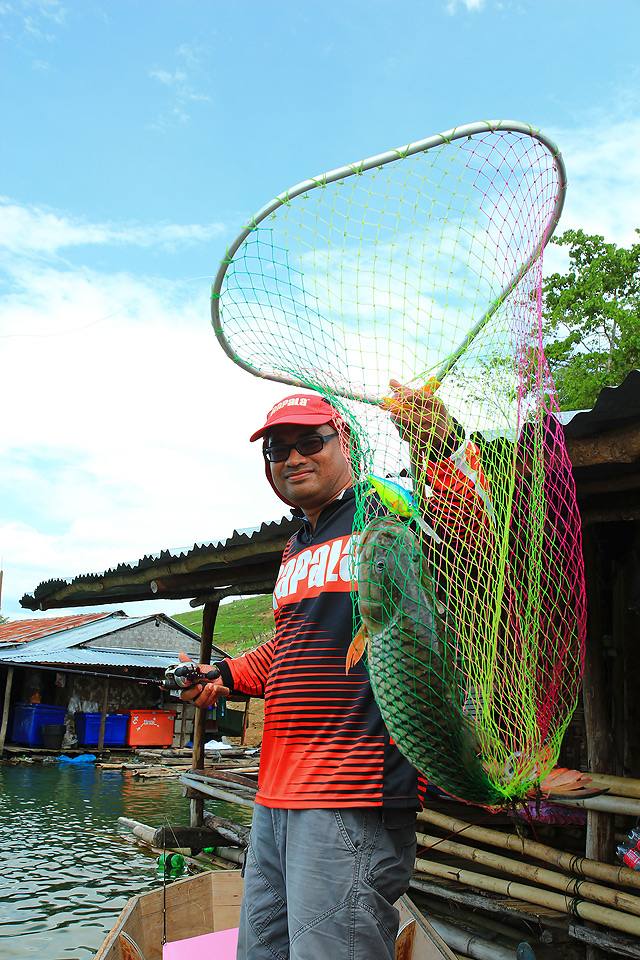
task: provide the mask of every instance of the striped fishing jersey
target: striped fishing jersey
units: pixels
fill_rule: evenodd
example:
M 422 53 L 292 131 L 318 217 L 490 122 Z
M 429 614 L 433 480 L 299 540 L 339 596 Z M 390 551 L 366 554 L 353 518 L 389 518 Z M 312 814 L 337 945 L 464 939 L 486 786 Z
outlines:
M 234 691 L 265 698 L 265 715 L 257 801 L 266 807 L 283 808 L 355 807 L 419 807 L 422 780 L 391 741 L 373 696 L 366 669 L 361 660 L 346 674 L 345 659 L 354 631 L 352 592 L 355 587 L 352 571 L 355 497 L 350 489 L 324 509 L 313 532 L 307 522 L 286 546 L 274 592 L 275 637 L 250 653 L 219 663 L 223 679 Z
M 352 591 L 357 588 L 353 578 L 355 495 L 350 488 L 323 510 L 313 531 L 306 520 L 285 548 L 274 592 L 275 637 L 251 652 L 219 663 L 223 681 L 233 691 L 265 699 L 265 714 L 257 802 L 272 808 L 364 807 L 419 808 L 427 782 L 401 754 L 389 736 L 374 698 L 362 659 L 346 673 L 345 660 L 356 627 Z M 452 545 L 458 528 L 469 527 L 469 513 L 479 517 L 484 509 L 475 475 L 451 457 L 428 466 L 427 477 L 432 489 L 428 515 Z

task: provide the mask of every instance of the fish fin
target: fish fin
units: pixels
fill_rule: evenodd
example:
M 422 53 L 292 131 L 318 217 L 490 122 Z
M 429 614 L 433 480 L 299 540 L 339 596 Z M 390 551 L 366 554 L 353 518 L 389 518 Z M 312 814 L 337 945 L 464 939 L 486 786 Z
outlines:
M 358 631 L 354 637 L 348 649 L 345 664 L 345 672 L 348 673 L 352 667 L 356 665 L 361 660 L 368 641 L 368 635 L 364 624 Z
M 428 536 L 435 540 L 438 544 L 442 543 L 442 540 L 433 528 L 417 513 L 416 513 L 413 518 L 424 533 Z
M 551 796 L 560 794 L 564 795 L 579 794 L 583 795 L 592 791 L 586 789 L 592 781 L 590 777 L 579 771 L 566 768 L 554 768 L 540 784 L 540 791 L 544 794 Z

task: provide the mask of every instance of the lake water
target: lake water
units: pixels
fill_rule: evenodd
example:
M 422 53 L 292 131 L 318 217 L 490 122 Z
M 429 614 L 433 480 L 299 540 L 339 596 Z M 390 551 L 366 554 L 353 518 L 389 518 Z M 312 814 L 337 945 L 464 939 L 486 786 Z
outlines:
M 124 839 L 131 835 L 117 825 L 117 818 L 123 815 L 158 827 L 164 822 L 188 824 L 189 818 L 188 803 L 177 780 L 137 780 L 128 773 L 95 769 L 93 765 L 79 766 L 34 763 L 22 765 L 0 765 L 0 960 L 90 960 L 129 897 L 161 885 L 156 873 L 156 857 Z M 228 816 L 233 815 L 227 806 L 213 801 L 206 807 Z

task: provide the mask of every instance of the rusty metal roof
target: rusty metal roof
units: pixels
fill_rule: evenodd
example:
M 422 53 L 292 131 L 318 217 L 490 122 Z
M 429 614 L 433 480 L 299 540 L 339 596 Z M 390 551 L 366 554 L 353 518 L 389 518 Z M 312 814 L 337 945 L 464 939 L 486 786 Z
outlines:
M 80 614 L 46 618 L 18 620 L 0 624 L 0 651 L 7 644 L 13 645 L 68 631 L 72 628 L 110 616 L 110 613 L 100 612 Z

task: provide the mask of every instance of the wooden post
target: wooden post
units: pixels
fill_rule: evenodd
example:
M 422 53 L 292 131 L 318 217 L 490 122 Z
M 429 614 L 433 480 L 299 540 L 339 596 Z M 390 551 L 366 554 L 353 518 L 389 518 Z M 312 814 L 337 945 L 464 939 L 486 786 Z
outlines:
M 109 678 L 105 676 L 105 686 L 101 711 L 99 735 L 98 739 L 97 750 L 98 753 L 102 752 L 104 745 L 105 730 L 109 691 Z
M 638 638 L 640 633 L 640 524 L 636 523 L 633 548 L 628 554 L 626 568 L 623 631 L 624 692 L 623 751 L 623 776 L 640 779 L 640 662 Z
M 13 679 L 14 667 L 9 665 L 6 679 L 2 715 L 2 719 L 0 725 L 0 756 L 4 748 L 7 728 L 10 703 L 10 699 Z
M 212 650 L 214 629 L 220 600 L 207 601 L 204 605 L 200 649 L 200 662 L 204 664 L 210 664 Z M 204 765 L 204 735 L 206 716 L 206 711 L 196 709 L 194 724 L 192 761 L 192 770 L 202 769 Z M 200 798 L 192 798 L 190 802 L 190 823 L 192 827 L 201 827 L 203 823 L 204 800 Z
M 611 773 L 615 762 L 614 745 L 611 730 L 612 720 L 608 707 L 609 702 L 603 646 L 603 636 L 607 631 L 603 598 L 605 573 L 602 552 L 597 540 L 597 531 L 588 527 L 583 530 L 584 542 L 585 570 L 587 579 L 588 614 L 585 663 L 583 682 L 583 700 L 589 769 L 604 773 Z M 588 811 L 586 836 L 585 857 L 610 864 L 614 851 L 614 819 L 611 814 Z M 586 960 L 601 960 L 603 954 L 597 947 L 588 945 L 586 949 Z

